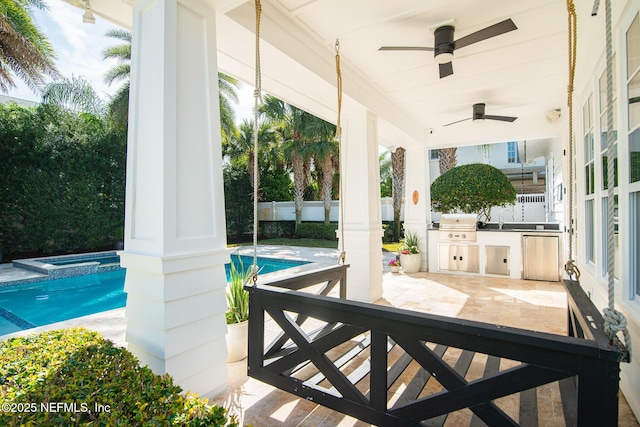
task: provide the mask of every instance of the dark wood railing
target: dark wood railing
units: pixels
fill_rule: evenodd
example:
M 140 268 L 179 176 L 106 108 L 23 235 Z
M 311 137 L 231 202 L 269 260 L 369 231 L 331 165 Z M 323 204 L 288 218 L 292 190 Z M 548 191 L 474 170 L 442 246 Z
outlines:
M 267 282 L 247 287 L 250 293 L 249 348 L 248 370 L 250 376 L 291 393 L 378 426 L 442 425 L 449 415 L 468 408 L 472 413 L 465 418 L 470 425 L 510 426 L 538 424 L 538 387 L 557 382 L 561 394 L 565 425 L 617 425 L 619 362 L 629 360 L 623 347 L 609 344 L 589 323 L 601 321 L 601 317 L 576 283 L 566 282 L 569 297 L 570 331 L 583 331 L 567 337 L 410 311 L 327 296 L 337 284 L 341 285 L 340 295 L 344 298 L 346 291 L 346 266 L 337 266 L 318 269 L 295 277 Z M 267 346 L 264 325 L 268 315 L 282 332 Z M 503 408 L 496 400 L 504 397 L 519 402 Z M 320 288 L 319 295 L 303 291 L 315 286 Z M 583 317 L 583 306 L 587 306 L 587 315 Z M 516 414 L 510 407 L 520 407 Z

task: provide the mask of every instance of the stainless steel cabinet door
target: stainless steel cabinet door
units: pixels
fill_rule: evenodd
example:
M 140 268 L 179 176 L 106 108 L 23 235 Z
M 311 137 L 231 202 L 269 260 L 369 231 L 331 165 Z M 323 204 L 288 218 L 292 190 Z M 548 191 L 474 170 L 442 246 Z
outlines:
M 457 261 L 457 270 L 461 271 L 479 273 L 479 249 L 478 245 L 457 245 L 457 251 L 456 255 Z
M 486 248 L 486 268 L 485 272 L 488 274 L 507 275 L 511 274 L 510 273 L 509 246 L 492 246 L 488 245 Z
M 559 264 L 559 240 L 557 236 L 529 236 L 525 235 L 523 238 L 523 275 L 525 279 L 552 281 L 560 281 Z

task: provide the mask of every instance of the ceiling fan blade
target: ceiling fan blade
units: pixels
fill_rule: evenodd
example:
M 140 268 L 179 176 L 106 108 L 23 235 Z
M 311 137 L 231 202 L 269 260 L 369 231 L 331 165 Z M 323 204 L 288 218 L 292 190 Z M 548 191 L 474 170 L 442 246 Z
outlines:
M 517 27 L 511 19 L 507 19 L 507 20 L 500 22 L 468 35 L 461 38 L 455 41 L 454 42 L 455 50 L 477 42 L 485 40 L 517 29 Z
M 484 118 L 490 120 L 495 120 L 509 122 L 514 122 L 517 118 L 518 117 L 505 116 L 489 115 L 485 115 Z
M 383 46 L 378 49 L 380 51 L 432 51 L 435 49 L 431 47 L 411 46 Z
M 473 119 L 471 118 L 468 118 L 464 119 L 456 121 L 443 125 L 443 127 L 448 126 L 462 122 L 467 121 Z
M 453 74 L 453 71 L 452 62 L 448 62 L 450 63 L 439 64 L 439 68 L 440 76 L 441 79 L 448 76 Z

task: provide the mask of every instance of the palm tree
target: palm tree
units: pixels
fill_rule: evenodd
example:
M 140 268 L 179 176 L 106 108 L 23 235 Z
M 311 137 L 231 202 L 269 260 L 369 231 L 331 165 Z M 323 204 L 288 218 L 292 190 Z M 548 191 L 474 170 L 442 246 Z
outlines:
M 312 137 L 311 141 L 308 145 L 308 154 L 313 157 L 316 168 L 321 172 L 322 178 L 322 195 L 324 211 L 324 223 L 329 225 L 330 219 L 330 210 L 332 198 L 335 159 L 339 154 L 339 149 L 338 144 L 334 137 L 336 130 L 335 126 L 317 117 L 313 116 L 309 118 L 307 126 L 308 135 Z
M 113 67 L 109 69 L 105 75 L 105 83 L 110 85 L 117 81 L 124 82 L 120 88 L 111 98 L 109 106 L 110 113 L 114 122 L 126 127 L 128 122 L 129 96 L 130 86 L 131 56 L 131 49 L 132 33 L 126 30 L 114 28 L 107 31 L 105 36 L 117 39 L 123 42 L 117 45 L 106 48 L 103 52 L 103 59 L 114 59 L 118 62 Z
M 237 79 L 219 72 L 218 77 L 219 101 L 221 130 L 223 143 L 233 138 L 237 132 L 237 129 L 235 123 L 235 110 L 233 106 L 239 103 L 237 91 L 239 87 L 239 83 Z
M 132 33 L 126 30 L 113 28 L 107 31 L 106 36 L 117 39 L 124 43 L 106 48 L 103 52 L 103 59 L 114 59 L 118 62 L 105 74 L 105 82 L 109 85 L 118 81 L 125 82 L 111 99 L 109 107 L 113 120 L 126 126 L 128 122 L 128 115 L 131 65 L 131 49 Z M 237 91 L 239 84 L 236 78 L 218 72 L 219 99 L 220 109 L 221 131 L 223 141 L 233 138 L 237 130 L 235 124 L 235 114 L 232 104 L 237 104 L 238 100 Z
M 54 64 L 55 57 L 51 44 L 34 23 L 31 14 L 31 9 L 34 7 L 46 11 L 46 4 L 40 0 L 0 0 L 0 90 L 6 93 L 12 88 L 16 87 L 14 76 L 16 76 L 35 92 L 44 84 L 44 77 L 48 76 L 57 79 L 59 75 Z
M 71 79 L 64 78 L 60 81 L 48 83 L 44 88 L 42 98 L 43 103 L 57 105 L 78 113 L 81 112 L 86 112 L 101 116 L 105 114 L 105 105 L 103 100 L 97 95 L 90 82 L 81 76 L 79 77 L 72 76 Z
M 393 236 L 398 241 L 400 237 L 400 218 L 402 203 L 404 192 L 405 170 L 405 149 L 402 147 L 398 147 L 391 153 L 392 177 L 392 192 L 393 202 L 394 224 Z
M 240 125 L 236 136 L 225 147 L 224 152 L 225 156 L 229 157 L 231 162 L 246 162 L 247 169 L 252 188 L 257 184 L 259 190 L 260 184 L 260 172 L 257 177 L 254 174 L 254 168 L 256 157 L 258 158 L 259 165 L 266 163 L 262 161 L 266 153 L 270 153 L 273 150 L 276 139 L 276 135 L 271 124 L 267 122 L 260 123 L 258 130 L 258 143 L 259 149 L 257 157 L 254 149 L 254 138 L 255 126 L 253 121 L 245 119 Z M 260 198 L 260 191 L 258 190 L 258 198 Z
M 439 158 L 439 167 L 441 175 L 453 168 L 457 165 L 457 147 L 451 147 L 438 150 Z
M 284 153 L 292 168 L 294 184 L 294 203 L 296 219 L 296 228 L 301 223 L 304 194 L 310 175 L 310 158 L 307 144 L 313 139 L 314 131 L 318 118 L 305 111 L 284 102 L 270 95 L 266 95 L 261 111 L 267 118 L 271 119 L 279 130 L 283 143 Z

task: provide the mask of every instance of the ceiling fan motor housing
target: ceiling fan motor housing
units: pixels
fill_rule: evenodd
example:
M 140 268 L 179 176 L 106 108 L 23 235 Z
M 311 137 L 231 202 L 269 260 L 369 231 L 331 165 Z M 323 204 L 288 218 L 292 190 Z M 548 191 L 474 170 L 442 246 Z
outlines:
M 483 120 L 485 117 L 485 103 L 478 103 L 473 105 L 473 115 L 472 119 L 475 120 Z
M 434 57 L 444 54 L 449 54 L 453 55 L 454 47 L 454 27 L 449 25 L 445 25 L 436 29 L 434 32 L 435 43 L 434 52 Z

